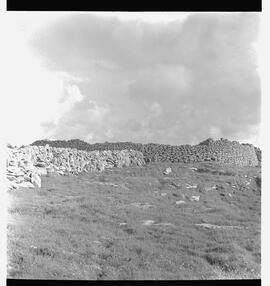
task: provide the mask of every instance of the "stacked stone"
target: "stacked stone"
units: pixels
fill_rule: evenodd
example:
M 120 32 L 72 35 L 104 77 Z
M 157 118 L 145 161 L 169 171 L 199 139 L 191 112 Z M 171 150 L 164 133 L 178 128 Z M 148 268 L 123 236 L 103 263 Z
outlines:
M 226 164 L 241 166 L 256 166 L 259 164 L 258 155 L 256 150 L 253 145 L 247 144 L 241 144 L 236 141 L 230 141 L 226 139 L 221 138 L 220 140 L 216 140 L 210 139 L 204 141 L 199 144 L 194 146 L 188 145 L 172 146 L 168 145 L 148 144 L 144 145 L 143 153 L 145 157 L 146 162 L 155 162 L 164 161 L 188 163 L 208 161 L 214 161 Z
M 226 139 L 221 138 L 220 140 L 213 141 L 215 140 L 209 139 L 205 144 L 205 140 L 202 144 L 197 145 L 197 152 L 201 153 L 204 160 L 215 161 L 222 162 L 220 163 L 242 166 L 257 166 L 259 163 L 254 146 L 250 144 L 241 144 L 236 141 L 230 141 Z
M 207 161 L 215 161 L 228 164 L 243 166 L 256 166 L 260 164 L 261 156 L 261 150 L 249 144 L 241 144 L 235 141 L 230 141 L 226 139 L 214 140 L 210 138 L 197 145 L 183 145 L 175 146 L 160 144 L 155 144 L 151 143 L 147 144 L 143 144 L 127 142 L 109 143 L 110 142 L 92 144 L 92 145 L 80 140 L 72 140 L 66 141 L 62 140 L 52 141 L 43 140 L 34 142 L 32 145 L 40 144 L 44 146 L 47 142 L 54 146 L 61 146 L 63 147 L 76 146 L 77 149 L 89 151 L 95 149 L 101 152 L 104 151 L 114 150 L 131 149 L 136 150 L 143 153 L 146 162 L 176 162 L 187 163 Z
M 40 175 L 45 175 L 49 173 L 55 173 L 60 175 L 69 174 L 78 174 L 82 172 L 102 171 L 107 168 L 117 167 L 120 168 L 125 166 L 134 165 L 141 166 L 145 164 L 142 152 L 133 150 L 107 151 L 94 151 L 90 152 L 69 148 L 57 148 L 46 145 L 44 146 L 28 146 L 20 148 L 8 148 L 7 161 L 7 169 L 8 189 L 16 189 L 20 187 L 28 187 L 32 188 L 36 186 L 40 188 L 41 184 Z
M 9 189 L 23 187 L 34 187 L 35 185 L 39 187 L 41 186 L 41 183 L 39 175 L 39 167 L 35 167 L 33 159 L 32 154 L 28 152 L 23 152 L 19 149 L 8 149 L 7 160 L 7 171 L 8 187 Z

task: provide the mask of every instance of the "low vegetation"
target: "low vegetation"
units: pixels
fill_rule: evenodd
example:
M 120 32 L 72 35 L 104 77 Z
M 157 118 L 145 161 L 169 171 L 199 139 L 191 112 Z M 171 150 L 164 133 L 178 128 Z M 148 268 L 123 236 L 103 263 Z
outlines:
M 75 176 L 66 176 L 50 175 L 42 177 L 42 188 L 13 190 L 9 192 L 8 221 L 8 278 L 109 280 L 158 279 L 197 279 L 260 278 L 261 251 L 260 246 L 261 188 L 261 176 L 259 167 L 232 167 L 219 165 L 213 162 L 192 164 L 170 163 L 154 163 L 141 167 L 132 167 L 108 169 L 101 173 L 86 173 Z M 172 172 L 167 175 L 162 174 L 166 167 L 171 167 Z

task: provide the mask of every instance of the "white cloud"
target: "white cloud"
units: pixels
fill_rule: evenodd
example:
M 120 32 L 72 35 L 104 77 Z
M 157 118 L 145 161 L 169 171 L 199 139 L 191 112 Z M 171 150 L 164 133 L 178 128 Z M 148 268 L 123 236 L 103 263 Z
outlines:
M 256 125 L 249 127 L 249 136 L 244 132 L 238 132 L 237 137 L 241 143 L 248 143 L 252 144 L 257 147 L 261 148 L 262 146 L 260 130 L 260 127 Z
M 77 85 L 73 84 L 71 85 L 67 85 L 65 88 L 66 94 L 64 94 L 64 99 L 59 101 L 55 103 L 55 107 L 56 107 L 50 121 L 51 121 L 55 124 L 57 124 L 62 116 L 71 110 L 77 102 L 79 102 L 83 100 L 83 97 Z
M 212 126 L 210 129 L 210 134 L 213 139 L 218 139 L 222 136 L 222 132 L 221 132 L 220 128 L 216 127 L 217 126 Z
M 4 99 L 5 113 L 4 117 L 7 118 L 4 135 L 4 139 L 8 142 L 18 145 L 31 143 L 38 138 L 42 138 L 45 134 L 41 123 L 52 121 L 55 122 L 68 110 L 73 106 L 75 102 L 82 99 L 79 89 L 76 85 L 69 85 L 68 82 L 73 76 L 66 73 L 65 79 L 61 73 L 49 71 L 42 63 L 40 58 L 33 52 L 28 44 L 28 37 L 34 32 L 36 28 L 41 27 L 50 23 L 50 19 L 55 17 L 41 17 L 25 14 L 10 14 L 5 19 L 5 26 L 7 30 L 4 34 L 8 37 L 2 41 L 5 42 L 4 51 L 5 56 L 1 61 L 4 68 L 4 77 L 3 86 L 5 95 Z M 65 89 L 67 87 L 68 100 L 64 105 L 59 103 Z
M 114 70 L 118 68 L 118 66 L 115 62 L 106 60 L 102 60 L 101 59 L 97 60 L 92 60 L 94 66 L 96 67 L 100 67 L 104 69 Z
M 89 100 L 90 106 L 87 111 L 89 116 L 88 119 L 92 121 L 99 121 L 103 119 L 103 117 L 108 113 L 109 109 L 103 106 L 99 106 L 95 101 L 91 100 Z
M 255 131 L 249 130 L 249 126 L 259 124 L 260 85 L 256 72 L 255 58 L 250 54 L 250 47 L 256 40 L 257 16 L 246 13 L 223 15 L 192 15 L 186 19 L 187 14 L 157 13 L 109 13 L 106 17 L 114 17 L 119 19 L 104 19 L 101 13 L 93 13 L 101 17 L 86 14 L 70 16 L 64 19 L 56 17 L 37 19 L 42 13 L 34 17 L 27 13 L 23 16 L 10 18 L 3 44 L 7 43 L 7 49 L 2 53 L 10 56 L 0 62 L 4 64 L 4 72 L 5 98 L 9 112 L 4 116 L 7 123 L 7 137 L 27 143 L 45 136 L 41 124 L 57 138 L 84 138 L 88 136 L 89 140 L 106 140 L 110 136 L 115 140 L 153 141 L 171 144 L 189 143 L 195 141 L 199 142 L 210 136 L 214 136 L 246 138 L 249 134 L 256 135 Z M 49 25 L 59 20 L 56 25 Z M 256 51 L 256 43 L 252 49 Z
M 67 82 L 74 82 L 78 83 L 85 82 L 91 82 L 89 78 L 84 78 L 77 76 L 71 74 L 63 71 L 59 71 L 58 73 L 57 71 L 57 75 L 63 80 Z
M 158 116 L 162 114 L 162 109 L 159 103 L 155 102 L 150 106 L 150 110 L 153 115 Z
M 110 129 L 108 129 L 105 134 L 109 139 L 113 137 L 114 135 L 113 131 Z
M 78 87 L 79 86 L 73 85 L 69 85 L 67 86 L 67 90 L 69 97 L 69 99 L 71 103 L 76 103 L 74 102 L 80 101 L 84 98 L 83 97 Z
M 56 104 L 60 97 L 63 89 L 63 82 L 52 73 L 49 72 L 42 68 L 29 52 L 25 46 L 19 45 L 20 48 L 10 52 L 12 53 L 12 58 L 7 65 L 6 76 L 4 83 L 6 92 L 5 103 L 10 114 L 6 129 L 7 133 L 7 140 L 11 141 L 17 144 L 30 143 L 29 141 L 41 135 L 42 131 L 40 127 L 40 123 L 45 120 L 52 117 L 56 110 Z
M 85 138 L 86 141 L 91 142 L 92 141 L 94 137 L 94 132 L 93 134 L 92 132 L 88 134 Z

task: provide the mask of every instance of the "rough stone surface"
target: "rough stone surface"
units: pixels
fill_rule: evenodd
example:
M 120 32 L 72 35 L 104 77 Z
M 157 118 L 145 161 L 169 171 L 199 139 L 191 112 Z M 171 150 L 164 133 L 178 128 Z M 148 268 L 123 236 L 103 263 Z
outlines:
M 163 173 L 166 175 L 170 174 L 172 171 L 170 167 L 169 167 L 165 169 Z
M 199 201 L 200 200 L 200 196 L 191 196 L 190 200 L 193 201 Z
M 189 163 L 207 161 L 215 161 L 224 164 L 228 164 L 242 166 L 256 166 L 260 164 L 261 156 L 261 150 L 258 148 L 250 144 L 241 144 L 236 141 L 231 141 L 222 138 L 218 140 L 214 140 L 210 138 L 196 145 L 183 145 L 175 146 L 160 144 L 152 144 L 154 143 L 144 144 L 125 142 L 111 143 L 107 142 L 103 143 L 89 144 L 80 140 L 73 140 L 65 141 L 61 140 L 53 141 L 45 140 L 35 141 L 32 145 L 45 145 L 49 143 L 51 146 L 60 147 L 75 147 L 80 150 L 85 150 L 89 151 L 96 150 L 115 150 L 130 149 L 137 150 L 143 153 L 146 162 L 178 162 Z
M 107 168 L 117 167 L 120 168 L 125 166 L 134 165 L 142 166 L 145 163 L 142 152 L 131 150 L 112 151 L 108 150 L 104 151 L 94 151 L 90 152 L 69 148 L 57 148 L 46 145 L 44 146 L 25 146 L 21 148 L 7 148 L 7 169 L 8 189 L 16 189 L 20 187 L 41 187 L 41 175 L 46 175 L 49 173 L 55 173 L 60 175 L 71 174 L 78 174 L 82 172 L 102 171 Z

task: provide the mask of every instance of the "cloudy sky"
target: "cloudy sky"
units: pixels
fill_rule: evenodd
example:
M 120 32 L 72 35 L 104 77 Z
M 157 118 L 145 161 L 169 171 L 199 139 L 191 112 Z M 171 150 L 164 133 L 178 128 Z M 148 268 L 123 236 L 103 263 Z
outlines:
M 29 144 L 38 139 L 81 139 L 91 143 L 107 141 L 111 142 L 122 141 L 163 143 L 172 145 L 183 144 L 196 144 L 209 137 L 216 138 L 221 137 L 260 145 L 259 129 L 261 117 L 260 111 L 261 105 L 260 82 L 258 71 L 257 46 L 260 18 L 258 13 L 99 13 L 13 12 L 6 15 L 6 26 L 9 30 L 7 41 L 6 75 L 7 79 L 4 84 L 8 93 L 5 99 L 14 119 L 7 122 L 6 140 L 13 144 Z

